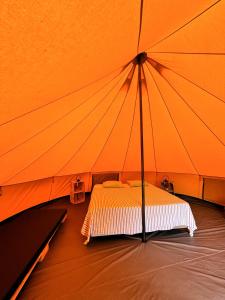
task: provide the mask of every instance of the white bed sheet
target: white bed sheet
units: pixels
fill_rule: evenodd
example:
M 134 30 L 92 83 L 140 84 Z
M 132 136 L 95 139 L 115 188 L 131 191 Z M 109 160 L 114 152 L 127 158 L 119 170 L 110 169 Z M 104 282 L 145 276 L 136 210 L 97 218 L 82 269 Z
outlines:
M 126 234 L 131 235 L 142 232 L 141 203 L 141 187 L 130 187 L 126 185 L 122 188 L 105 188 L 101 185 L 95 185 L 93 189 L 89 206 L 82 228 L 81 233 L 87 237 L 87 243 L 91 236 L 97 236 L 121 234 Z M 188 228 L 191 236 L 193 236 L 193 232 L 197 229 L 195 221 L 190 207 L 187 202 L 156 187 L 150 184 L 145 187 L 146 215 L 146 232 L 151 232 L 161 230 L 168 230 L 181 227 Z

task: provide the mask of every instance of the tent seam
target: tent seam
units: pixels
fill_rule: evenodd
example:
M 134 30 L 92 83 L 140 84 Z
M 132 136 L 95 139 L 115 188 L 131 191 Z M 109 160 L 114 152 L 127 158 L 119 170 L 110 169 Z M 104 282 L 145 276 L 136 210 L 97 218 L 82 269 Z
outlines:
M 22 114 L 0 124 L 0 126 L 3 126 L 14 121 L 23 117 L 29 114 L 37 111 L 43 108 L 61 100 L 74 94 L 84 89 L 101 80 L 105 78 L 114 72 L 121 69 L 121 71 L 116 75 L 118 76 L 125 70 L 130 63 L 129 61 L 125 66 L 120 67 L 117 69 L 96 80 L 86 85 L 85 85 L 78 89 L 67 93 L 45 104 L 35 108 L 35 109 L 28 111 Z
M 156 82 L 155 78 L 153 77 L 152 73 L 148 67 L 147 63 L 146 65 L 153 80 L 161 97 L 169 115 L 178 135 L 185 151 L 188 156 L 191 163 L 197 174 L 200 175 L 192 159 L 188 150 L 185 145 L 183 140 L 175 123 L 173 119 L 170 111 L 159 88 L 157 83 Z
M 69 163 L 78 153 L 81 149 L 86 143 L 92 135 L 96 129 L 102 121 L 110 109 L 117 97 L 119 93 L 122 89 L 124 85 L 125 84 L 123 84 L 116 95 L 113 99 L 113 100 L 108 107 L 106 111 L 101 118 L 94 127 L 88 136 L 85 140 L 78 148 L 72 156 L 63 166 L 63 167 L 58 170 L 55 174 L 56 175 L 64 169 Z M 126 81 L 125 79 L 124 83 Z
M 160 74 L 162 77 L 167 83 L 170 87 L 179 97 L 186 105 L 192 112 L 192 113 L 198 117 L 198 118 L 205 126 L 223 146 L 225 146 L 224 142 L 216 135 L 210 127 L 209 127 L 192 107 L 184 97 L 178 92 L 174 86 L 172 86 L 171 82 L 162 74 L 160 72 Z
M 133 78 L 134 72 L 135 72 L 135 68 L 136 66 L 133 67 L 133 68 L 131 81 L 126 93 L 125 97 L 118 114 L 108 136 L 104 144 L 95 161 L 90 170 L 92 170 L 89 172 L 92 172 L 93 169 L 101 155 L 105 148 L 105 147 L 107 144 L 116 125 L 122 110 L 125 103 L 127 99 L 128 94 L 130 89 Z M 129 77 L 129 74 L 128 75 Z
M 213 3 L 213 4 L 208 7 L 192 18 L 187 22 L 171 33 L 165 37 L 160 40 L 149 47 L 147 49 L 155 47 L 155 46 L 164 41 L 182 29 L 187 26 L 191 23 L 197 19 L 205 13 L 209 11 L 209 10 L 220 2 L 221 2 L 221 0 L 217 0 L 217 1 Z
M 11 180 L 11 179 L 15 177 L 29 167 L 34 163 L 40 159 L 42 157 L 48 152 L 52 149 L 64 139 L 82 123 L 96 108 L 97 107 L 98 107 L 105 98 L 105 96 L 101 98 L 101 99 L 89 113 L 85 115 L 85 117 L 69 130 L 69 132 L 61 138 L 54 144 L 45 151 L 39 156 L 32 161 L 32 162 L 15 174 L 5 181 L 2 183 L 4 184 Z M 121 79 L 121 77 L 117 82 L 115 86 L 114 85 L 106 95 L 108 96 L 109 94 L 115 87 Z
M 143 70 L 143 76 L 144 74 L 146 88 L 148 101 L 149 110 L 149 114 L 151 126 L 152 138 L 153 149 L 155 165 L 155 170 L 157 174 L 158 171 L 156 157 L 155 144 L 154 131 L 152 117 L 152 112 L 151 108 L 150 99 L 148 88 L 146 77 L 144 70 L 144 67 Z

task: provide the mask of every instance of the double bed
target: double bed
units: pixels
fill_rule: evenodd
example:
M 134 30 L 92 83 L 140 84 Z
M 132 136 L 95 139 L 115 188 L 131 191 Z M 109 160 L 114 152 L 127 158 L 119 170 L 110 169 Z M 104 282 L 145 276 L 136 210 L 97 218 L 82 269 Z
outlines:
M 82 228 L 81 233 L 87 237 L 86 243 L 88 243 L 91 237 L 122 234 L 133 235 L 142 232 L 141 205 L 141 187 L 131 187 L 127 184 L 123 184 L 123 187 L 118 188 L 112 187 L 113 188 L 105 187 L 101 184 L 96 184 L 93 189 L 89 206 Z M 190 236 L 193 236 L 193 232 L 197 229 L 191 209 L 187 202 L 154 186 L 155 185 L 148 184 L 145 188 L 145 200 L 146 206 L 145 210 L 146 228 L 146 232 L 152 232 L 162 230 L 168 230 L 180 228 L 186 228 L 189 230 Z

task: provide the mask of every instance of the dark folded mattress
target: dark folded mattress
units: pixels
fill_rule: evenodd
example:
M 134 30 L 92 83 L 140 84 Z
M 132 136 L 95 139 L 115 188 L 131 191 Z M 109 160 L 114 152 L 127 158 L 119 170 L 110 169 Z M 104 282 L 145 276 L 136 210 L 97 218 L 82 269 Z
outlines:
M 31 209 L 11 219 L 0 224 L 0 299 L 8 299 L 15 291 L 46 245 L 53 234 L 60 224 L 66 213 L 66 209 Z

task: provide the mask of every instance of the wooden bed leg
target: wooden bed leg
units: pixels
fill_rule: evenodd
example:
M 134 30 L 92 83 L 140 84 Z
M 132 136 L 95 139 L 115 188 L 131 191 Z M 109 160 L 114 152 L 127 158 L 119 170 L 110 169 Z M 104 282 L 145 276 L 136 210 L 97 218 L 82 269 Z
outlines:
M 40 257 L 39 262 L 42 262 L 44 259 L 49 249 L 49 244 L 47 244 L 43 250 Z
M 192 236 L 193 238 L 194 234 L 193 230 L 190 230 L 189 228 L 189 234 L 191 238 Z
M 91 238 L 89 235 L 83 244 L 86 246 L 87 246 L 90 241 L 90 237 Z
M 62 219 L 61 223 L 64 223 L 67 218 L 67 214 L 66 213 L 63 219 Z

